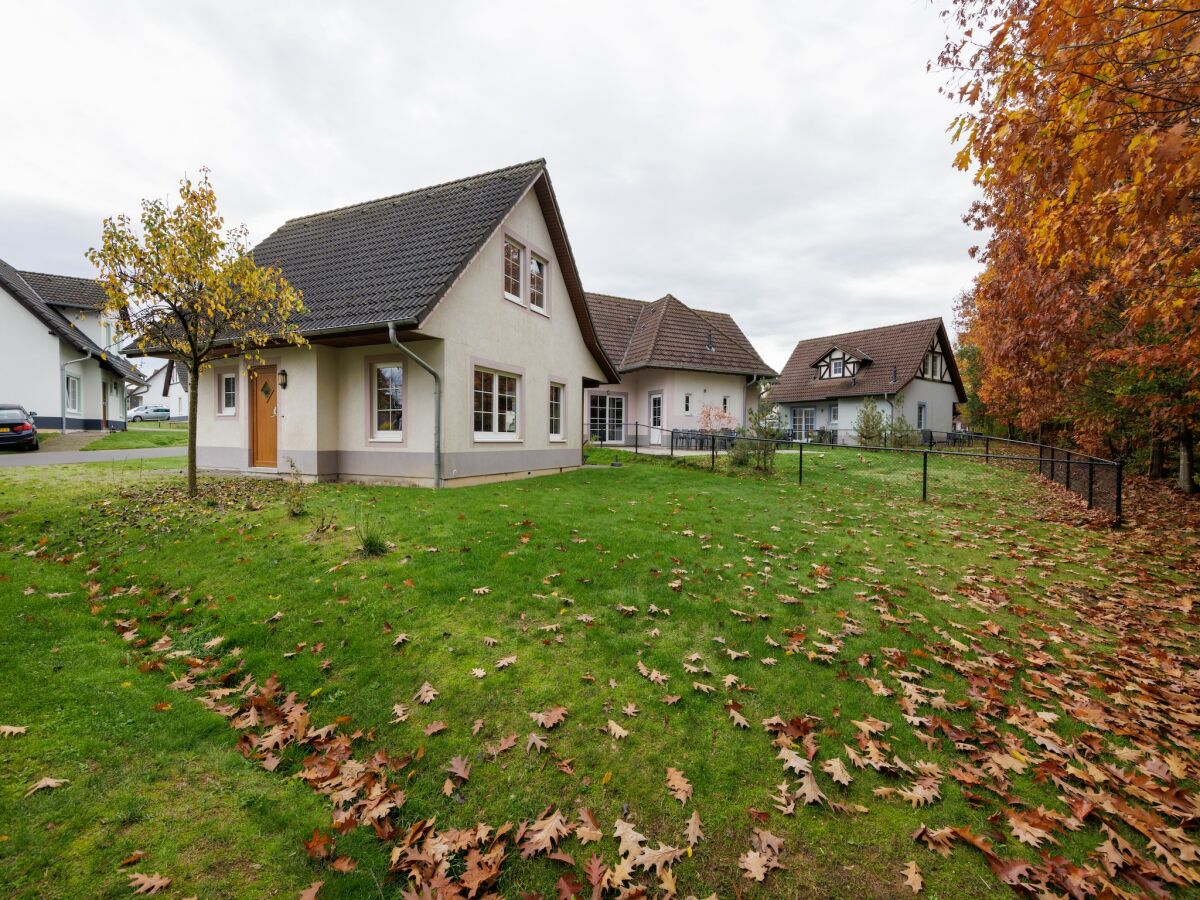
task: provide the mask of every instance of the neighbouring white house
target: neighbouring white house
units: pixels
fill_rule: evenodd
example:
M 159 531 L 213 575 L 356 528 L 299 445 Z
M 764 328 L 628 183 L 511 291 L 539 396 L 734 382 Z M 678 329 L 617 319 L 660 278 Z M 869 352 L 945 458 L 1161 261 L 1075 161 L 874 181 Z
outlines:
M 142 405 L 160 405 L 169 408 L 172 421 L 188 421 L 188 373 L 186 365 L 176 365 L 175 360 L 167 360 L 145 377 L 145 383 L 133 387 L 129 392 L 127 405 L 130 410 Z
M 765 384 L 778 375 L 761 358 L 731 316 L 725 313 L 694 309 L 670 294 L 654 301 L 645 301 L 590 292 L 586 297 L 602 346 L 620 374 L 620 381 L 591 388 L 586 392 L 585 427 L 593 442 L 660 445 L 669 442 L 671 431 L 727 430 L 746 425 L 748 410 L 758 405 Z
M 942 318 L 930 319 L 802 340 L 796 346 L 769 396 L 781 414 L 783 425 L 796 439 L 856 444 L 855 423 L 864 400 L 871 396 L 887 422 L 902 417 L 922 434 L 922 440 L 942 440 L 954 427 L 955 406 L 967 399 Z
M 38 428 L 77 430 L 124 429 L 126 385 L 141 383 L 137 371 L 118 351 L 113 323 L 100 314 L 105 298 L 99 283 L 92 279 L 18 271 L 0 259 L 0 321 L 4 325 L 6 349 L 0 356 L 0 402 L 18 404 L 34 414 Z
M 584 390 L 619 378 L 596 335 L 545 161 L 538 160 L 432 187 L 293 219 L 283 225 L 253 249 L 258 264 L 275 264 L 302 294 L 306 310 L 296 321 L 309 347 L 271 346 L 253 360 L 233 354 L 203 370 L 198 382 L 197 461 L 203 470 L 284 475 L 293 469 L 304 479 L 454 485 L 562 471 L 582 465 Z

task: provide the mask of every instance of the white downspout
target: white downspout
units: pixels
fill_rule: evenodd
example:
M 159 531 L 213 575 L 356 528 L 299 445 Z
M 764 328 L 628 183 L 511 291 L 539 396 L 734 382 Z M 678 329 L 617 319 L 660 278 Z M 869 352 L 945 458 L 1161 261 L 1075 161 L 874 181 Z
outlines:
M 67 394 L 65 378 L 67 366 L 81 362 L 85 362 L 93 357 L 92 351 L 88 350 L 86 356 L 80 358 L 63 362 L 60 366 L 61 417 L 61 433 L 66 434 L 67 432 L 66 422 L 67 412 Z M 82 394 L 82 377 L 80 383 Z
M 434 442 L 434 489 L 441 487 L 442 477 L 441 426 L 442 415 L 441 404 L 441 378 L 438 372 L 424 360 L 398 340 L 396 334 L 396 324 L 407 325 L 416 325 L 416 320 L 411 319 L 399 321 L 388 321 L 389 341 L 394 347 L 429 373 L 434 381 L 434 430 L 433 434 Z

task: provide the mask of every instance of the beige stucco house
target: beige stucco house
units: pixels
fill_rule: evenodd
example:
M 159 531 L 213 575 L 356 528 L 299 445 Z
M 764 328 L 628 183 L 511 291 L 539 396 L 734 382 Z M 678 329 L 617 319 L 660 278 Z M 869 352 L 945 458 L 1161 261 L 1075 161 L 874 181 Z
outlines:
M 0 259 L 0 321 L 4 326 L 6 350 L 0 357 L 0 402 L 20 405 L 33 414 L 39 428 L 78 430 L 124 429 L 126 386 L 142 382 L 136 370 L 118 351 L 112 322 L 103 315 L 104 294 L 97 280 L 17 270 Z
M 651 302 L 604 294 L 588 293 L 587 300 L 602 345 L 620 374 L 620 381 L 587 389 L 585 400 L 585 428 L 593 442 L 611 444 L 669 445 L 672 432 L 720 431 L 745 426 L 748 410 L 757 405 L 766 383 L 777 375 L 761 358 L 733 319 L 726 313 L 695 309 L 670 294 Z
M 940 317 L 800 340 L 769 395 L 779 411 L 783 426 L 797 440 L 857 444 L 855 424 L 865 399 L 872 398 L 887 421 L 903 418 L 927 441 L 942 441 L 954 428 L 955 404 L 965 401 L 965 393 L 948 335 Z
M 257 263 L 279 265 L 288 281 L 301 290 L 306 311 L 297 321 L 310 346 L 267 348 L 259 361 L 231 356 L 200 373 L 197 427 L 198 462 L 202 470 L 283 475 L 293 469 L 306 479 L 453 485 L 561 471 L 581 465 L 584 389 L 617 378 L 594 330 L 570 246 L 544 161 L 540 160 L 420 190 L 289 220 L 253 250 Z

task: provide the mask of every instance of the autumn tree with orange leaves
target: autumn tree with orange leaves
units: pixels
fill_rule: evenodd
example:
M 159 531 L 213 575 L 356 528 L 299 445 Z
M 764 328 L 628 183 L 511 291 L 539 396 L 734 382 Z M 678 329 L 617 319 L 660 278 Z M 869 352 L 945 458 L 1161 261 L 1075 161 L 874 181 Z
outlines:
M 966 110 L 952 122 L 960 169 L 972 170 L 984 197 L 968 212 L 967 221 L 988 235 L 978 253 L 985 268 L 958 307 L 966 342 L 978 350 L 981 372 L 980 395 L 992 414 L 1031 429 L 1050 423 L 1068 427 L 1077 445 L 1125 454 L 1154 442 L 1175 441 L 1179 450 L 1181 488 L 1193 493 L 1194 434 L 1200 427 L 1200 36 L 1200 4 L 1194 2 L 1117 2 L 1110 0 L 953 0 L 944 15 L 953 32 L 938 61 Z

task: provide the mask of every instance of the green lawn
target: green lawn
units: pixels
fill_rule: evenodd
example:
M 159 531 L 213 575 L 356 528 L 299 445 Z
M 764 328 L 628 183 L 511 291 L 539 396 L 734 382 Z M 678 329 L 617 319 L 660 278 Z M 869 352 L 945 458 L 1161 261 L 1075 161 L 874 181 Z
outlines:
M 1130 892 L 1150 878 L 1152 854 L 1126 811 L 1066 805 L 1099 790 L 1145 811 L 1147 791 L 1173 792 L 1151 813 L 1177 826 L 1197 787 L 1194 730 L 1199 723 L 1194 651 L 1195 536 L 1161 546 L 1139 531 L 1113 535 L 1026 477 L 961 459 L 930 464 L 930 503 L 921 504 L 919 460 L 833 450 L 805 455 L 805 486 L 797 487 L 791 455 L 772 479 L 705 472 L 708 460 L 635 460 L 560 476 L 448 491 L 322 484 L 303 489 L 304 514 L 290 516 L 288 484 L 206 479 L 202 500 L 188 504 L 156 466 L 80 466 L 69 479 L 37 469 L 0 472 L 0 678 L 6 688 L 0 723 L 28 727 L 27 734 L 0 739 L 0 879 L 17 896 L 128 896 L 126 870 L 171 876 L 170 896 L 289 896 L 320 879 L 323 897 L 398 896 L 405 879 L 388 875 L 390 847 L 415 823 L 436 818 L 435 830 L 521 824 L 553 805 L 574 823 L 580 806 L 593 811 L 604 839 L 562 838 L 579 883 L 591 854 L 616 865 L 615 821 L 628 821 L 650 842 L 685 851 L 688 817 L 698 812 L 705 836 L 671 866 L 633 874 L 653 890 L 673 878 L 681 896 L 899 896 L 906 863 L 918 863 L 927 897 L 1006 895 L 1001 879 L 1110 878 Z M 223 684 L 209 705 L 249 706 L 247 688 L 274 676 L 313 729 L 332 724 L 354 741 L 252 746 L 244 735 L 268 732 L 278 701 L 262 697 L 254 708 L 269 720 L 240 730 L 198 701 Z M 406 793 L 379 841 L 369 826 L 332 836 L 357 867 L 346 875 L 307 855 L 302 843 L 381 778 Z M 539 852 L 524 860 L 511 833 L 495 889 L 505 897 L 536 890 L 552 897 L 569 864 Z M 336 802 L 305 785 L 344 745 L 358 763 L 340 772 L 373 772 Z M 743 876 L 754 827 L 784 839 L 778 863 L 760 885 Z M 1086 868 L 1057 876 L 1014 831 L 1009 815 L 1045 831 L 1040 847 Z M 1124 867 L 1109 875 L 1095 856 L 1104 825 L 1130 844 Z M 911 836 L 921 825 L 968 827 L 943 856 Z M 777 802 L 781 781 L 796 792 L 808 757 L 821 802 Z M 682 770 L 693 792 L 683 805 L 667 790 L 667 767 Z M 1102 764 L 1147 770 L 1129 789 Z M 561 704 L 568 713 L 552 730 L 530 718 Z M 390 545 L 381 557 L 359 552 L 364 531 Z M 22 796 L 42 776 L 71 779 L 59 788 Z M 469 780 L 447 779 L 453 757 L 471 762 Z M 442 831 L 422 849 L 441 854 L 456 837 Z M 464 873 L 466 848 L 446 858 L 450 877 Z M 853 779 L 847 787 L 830 777 L 835 758 Z M 427 706 L 413 698 L 426 681 L 438 692 Z M 147 856 L 124 871 L 117 864 L 136 848 Z M 1176 858 L 1179 838 L 1153 829 Z M 526 750 L 531 732 L 546 742 L 545 751 Z
M 84 450 L 101 450 L 134 449 L 158 447 L 187 447 L 187 428 L 169 427 L 158 428 L 135 424 L 129 426 L 127 430 L 112 432 L 86 446 Z

